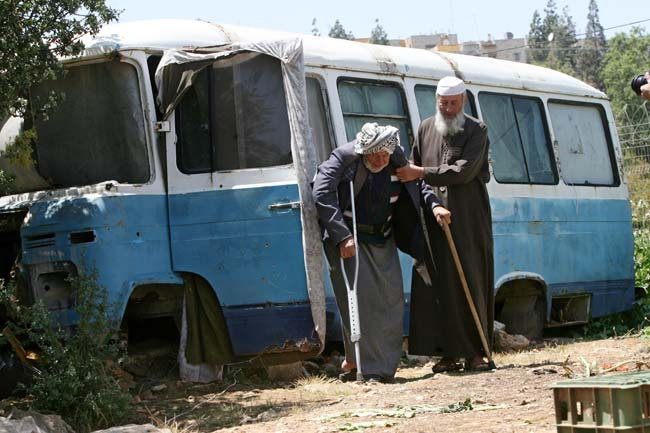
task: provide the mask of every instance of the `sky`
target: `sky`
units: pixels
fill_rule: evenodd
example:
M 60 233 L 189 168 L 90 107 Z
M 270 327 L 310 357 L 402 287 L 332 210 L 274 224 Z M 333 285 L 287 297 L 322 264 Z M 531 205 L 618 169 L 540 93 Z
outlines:
M 368 37 L 377 18 L 391 39 L 402 39 L 412 35 L 438 33 L 457 33 L 460 42 L 488 39 L 488 33 L 495 39 L 503 39 L 506 32 L 512 32 L 515 37 L 524 37 L 528 32 L 533 13 L 537 9 L 542 15 L 548 0 L 421 0 L 399 1 L 377 0 L 370 2 L 359 0 L 326 0 L 315 2 L 287 0 L 237 0 L 233 1 L 185 0 L 106 0 L 109 6 L 123 11 L 120 17 L 121 22 L 151 19 L 201 19 L 218 23 L 282 30 L 300 33 L 311 33 L 312 21 L 316 17 L 316 26 L 322 35 L 326 35 L 337 19 L 358 38 Z M 618 26 L 641 20 L 649 20 L 638 25 L 650 30 L 650 9 L 636 0 L 598 0 L 600 23 L 606 28 Z M 577 34 L 585 31 L 589 0 L 556 1 L 558 12 L 567 5 L 576 25 Z M 628 32 L 631 25 L 606 31 L 606 36 L 610 37 L 619 32 Z

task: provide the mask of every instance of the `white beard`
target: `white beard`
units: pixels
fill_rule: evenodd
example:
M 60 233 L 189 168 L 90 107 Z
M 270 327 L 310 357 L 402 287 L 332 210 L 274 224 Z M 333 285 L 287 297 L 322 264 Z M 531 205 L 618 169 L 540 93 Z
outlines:
M 443 116 L 440 111 L 437 111 L 435 116 L 434 125 L 437 132 L 444 136 L 452 136 L 463 131 L 465 120 L 464 112 L 459 112 L 453 119 L 448 119 Z
M 380 167 L 374 167 L 370 164 L 367 161 L 365 157 L 361 160 L 363 160 L 363 163 L 367 170 L 374 174 L 374 173 L 378 173 L 384 169 L 388 164 L 388 163 Z

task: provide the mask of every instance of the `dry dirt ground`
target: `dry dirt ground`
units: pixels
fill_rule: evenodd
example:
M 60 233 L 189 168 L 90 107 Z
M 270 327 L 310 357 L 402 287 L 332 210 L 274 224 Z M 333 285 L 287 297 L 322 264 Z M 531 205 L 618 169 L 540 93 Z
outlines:
M 592 341 L 562 339 L 548 339 L 528 350 L 517 353 L 495 355 L 497 370 L 492 372 L 431 374 L 431 360 L 412 360 L 399 369 L 394 384 L 370 384 L 343 383 L 317 376 L 286 382 L 273 382 L 264 377 L 263 370 L 236 367 L 231 369 L 222 383 L 209 385 L 188 385 L 172 379 L 137 385 L 134 414 L 129 421 L 139 423 L 153 422 L 159 426 L 166 426 L 176 433 L 213 432 L 284 432 L 289 433 L 355 431 L 372 432 L 555 432 L 554 404 L 550 385 L 565 378 L 583 376 L 587 368 L 598 373 L 607 369 L 621 371 L 628 369 L 647 368 L 646 362 L 650 362 L 650 340 L 638 336 Z M 165 389 L 155 392 L 147 388 L 154 385 Z M 617 368 L 618 363 L 636 361 Z

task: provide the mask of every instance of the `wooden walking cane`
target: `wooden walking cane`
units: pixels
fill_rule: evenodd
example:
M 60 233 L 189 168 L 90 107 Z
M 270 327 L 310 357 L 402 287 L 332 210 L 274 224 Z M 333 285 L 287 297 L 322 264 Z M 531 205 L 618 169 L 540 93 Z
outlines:
M 474 304 L 465 276 L 457 251 L 451 232 L 447 223 L 444 219 L 441 219 L 443 231 L 444 231 L 449 245 L 464 292 L 470 309 L 483 346 L 483 348 L 488 359 L 488 367 L 491 369 L 496 369 L 489 346 Z

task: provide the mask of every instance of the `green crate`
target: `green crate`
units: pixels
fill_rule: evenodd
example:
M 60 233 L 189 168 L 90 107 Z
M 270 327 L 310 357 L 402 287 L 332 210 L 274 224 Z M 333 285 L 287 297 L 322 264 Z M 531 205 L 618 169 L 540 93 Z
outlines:
M 636 371 L 620 374 L 562 381 L 553 385 L 557 433 L 605 433 L 622 431 L 633 433 L 650 433 L 650 371 Z

